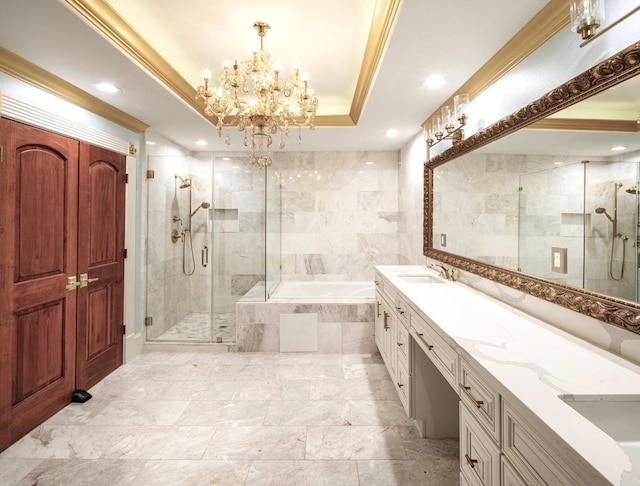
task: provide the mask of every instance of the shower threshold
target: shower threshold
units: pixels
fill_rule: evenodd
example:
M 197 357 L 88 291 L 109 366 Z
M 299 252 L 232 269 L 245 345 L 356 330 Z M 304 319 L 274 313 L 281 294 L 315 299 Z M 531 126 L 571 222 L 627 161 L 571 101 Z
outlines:
M 216 343 L 233 344 L 236 340 L 236 318 L 235 313 L 219 313 L 215 314 L 214 336 L 212 336 L 211 314 L 207 313 L 191 313 L 152 341 L 159 342 Z

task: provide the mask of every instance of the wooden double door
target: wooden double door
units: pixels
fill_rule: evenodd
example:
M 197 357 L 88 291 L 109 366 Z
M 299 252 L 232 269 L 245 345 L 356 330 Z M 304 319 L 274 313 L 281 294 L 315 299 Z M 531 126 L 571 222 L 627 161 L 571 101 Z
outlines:
M 0 452 L 69 403 L 75 389 L 88 389 L 121 364 L 123 348 L 123 295 L 126 156 L 9 120 L 0 121 L 0 145 L 4 149 L 0 164 Z

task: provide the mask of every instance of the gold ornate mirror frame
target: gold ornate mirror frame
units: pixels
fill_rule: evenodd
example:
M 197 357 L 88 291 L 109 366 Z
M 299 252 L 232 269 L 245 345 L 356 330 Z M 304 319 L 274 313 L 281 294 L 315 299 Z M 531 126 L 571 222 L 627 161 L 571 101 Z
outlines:
M 640 305 L 575 287 L 561 284 L 433 248 L 433 195 L 434 169 L 452 160 L 531 124 L 640 73 L 640 43 L 636 43 L 614 55 L 527 105 L 448 149 L 425 163 L 424 174 L 424 240 L 423 251 L 424 255 L 515 289 L 638 334 L 640 334 Z

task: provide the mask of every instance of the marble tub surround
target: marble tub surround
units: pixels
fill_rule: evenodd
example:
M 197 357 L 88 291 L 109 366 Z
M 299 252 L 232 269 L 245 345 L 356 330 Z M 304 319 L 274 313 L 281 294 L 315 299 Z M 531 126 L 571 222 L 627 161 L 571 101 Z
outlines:
M 436 330 L 459 355 L 487 374 L 505 402 L 522 408 L 534 427 L 551 440 L 559 456 L 579 471 L 586 484 L 637 484 L 640 480 L 640 458 L 629 455 L 609 436 L 561 400 L 558 395 L 640 395 L 640 367 L 632 363 L 494 299 L 458 282 L 434 283 L 408 283 L 400 277 L 407 274 L 434 273 L 425 266 L 381 266 L 376 268 L 383 276 L 385 285 L 391 285 L 406 296 L 417 313 L 428 320 Z
M 256 351 L 269 352 L 280 352 L 280 324 L 281 314 L 317 314 L 317 349 L 319 353 L 373 353 L 377 351 L 374 334 L 374 301 L 361 299 L 359 303 L 346 303 L 340 300 L 326 299 L 312 303 L 262 302 L 238 302 L 236 306 L 236 345 L 233 349 L 242 352 Z
M 0 484 L 13 485 L 148 485 L 319 485 L 323 484 L 404 486 L 409 485 L 458 485 L 458 441 L 421 439 L 402 411 L 402 407 L 379 355 L 247 353 L 212 354 L 207 352 L 151 352 L 140 355 L 91 389 L 94 398 L 84 404 L 71 404 L 0 454 Z

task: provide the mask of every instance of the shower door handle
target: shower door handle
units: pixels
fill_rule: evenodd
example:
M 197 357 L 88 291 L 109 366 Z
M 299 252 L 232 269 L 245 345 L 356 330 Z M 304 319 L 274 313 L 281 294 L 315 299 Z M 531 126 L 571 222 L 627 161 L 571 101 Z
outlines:
M 203 267 L 207 267 L 209 258 L 208 246 L 204 246 L 202 250 L 201 258 L 202 266 Z

